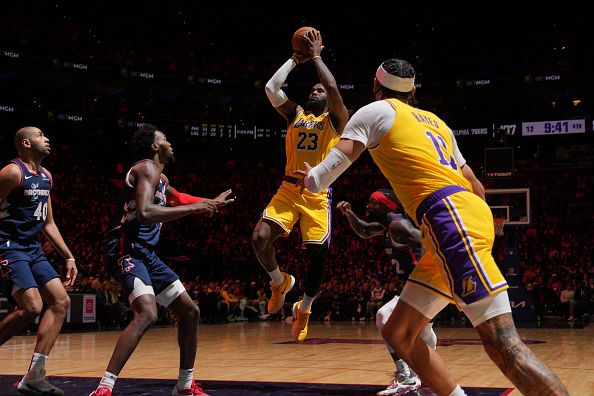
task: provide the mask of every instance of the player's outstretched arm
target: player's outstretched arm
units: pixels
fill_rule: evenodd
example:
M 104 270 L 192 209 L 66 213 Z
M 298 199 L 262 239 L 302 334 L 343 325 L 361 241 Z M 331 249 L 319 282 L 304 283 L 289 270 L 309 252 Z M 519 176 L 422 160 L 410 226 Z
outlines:
M 166 189 L 167 203 L 170 206 L 174 206 L 187 205 L 207 200 L 207 198 L 199 197 L 177 191 L 176 189 L 169 185 L 168 185 Z M 233 191 L 230 189 L 223 192 L 213 199 L 212 200 L 217 207 L 221 207 L 233 202 L 234 202 L 234 198 L 230 199 L 227 199 L 232 192 Z
M 135 179 L 136 191 L 136 214 L 139 221 L 144 224 L 153 224 L 165 222 L 177 219 L 192 214 L 205 214 L 210 217 L 217 211 L 217 206 L 214 201 L 208 199 L 193 203 L 174 207 L 166 207 L 153 204 L 156 189 L 160 181 L 161 172 L 157 165 L 150 161 L 145 161 L 139 163 L 132 168 L 132 173 Z
M 167 204 L 170 206 L 174 206 L 187 205 L 203 201 L 208 198 L 199 197 L 177 191 L 176 189 L 169 185 L 168 184 L 166 188 L 166 192 Z
M 232 192 L 232 188 L 227 190 L 221 193 L 216 197 L 212 200 L 214 201 L 218 208 L 225 206 L 230 203 L 232 203 L 236 200 L 233 198 L 228 199 L 228 198 Z
M 365 145 L 358 141 L 342 138 L 330 151 L 326 157 L 319 164 L 312 168 L 306 161 L 304 164 L 304 170 L 298 170 L 293 173 L 296 177 L 302 177 L 301 184 L 311 192 L 318 193 L 329 187 L 361 154 L 365 150 Z
M 305 60 L 308 60 L 297 54 L 293 54 L 293 56 L 282 65 L 265 85 L 265 92 L 271 103 L 278 113 L 289 122 L 293 120 L 297 114 L 303 110 L 297 103 L 289 99 L 285 92 L 281 88 L 288 76 L 288 75 L 297 64 Z
M 348 120 L 348 111 L 345 106 L 337 84 L 333 75 L 321 58 L 322 44 L 321 33 L 317 30 L 311 29 L 305 37 L 310 41 L 310 54 L 317 71 L 321 83 L 326 90 L 328 101 L 328 111 L 333 117 L 334 125 L 338 133 L 342 132 Z
M 351 227 L 356 234 L 362 238 L 366 239 L 374 236 L 381 235 L 385 232 L 385 227 L 378 222 L 374 222 L 368 223 L 361 219 L 352 211 L 350 203 L 345 201 L 341 201 L 337 206 L 337 207 L 347 218 Z

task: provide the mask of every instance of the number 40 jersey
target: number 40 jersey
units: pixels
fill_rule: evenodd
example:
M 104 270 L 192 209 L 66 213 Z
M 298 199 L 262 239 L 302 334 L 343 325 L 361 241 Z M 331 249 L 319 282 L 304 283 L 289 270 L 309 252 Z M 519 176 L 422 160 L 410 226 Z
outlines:
M 52 185 L 52 180 L 49 173 L 45 168 L 41 167 L 39 174 L 31 173 L 19 157 L 11 161 L 21 169 L 21 182 L 18 188 L 11 192 L 7 199 L 0 204 L 0 239 L 22 242 L 31 242 L 37 239 L 47 217 L 47 209 L 50 192 Z

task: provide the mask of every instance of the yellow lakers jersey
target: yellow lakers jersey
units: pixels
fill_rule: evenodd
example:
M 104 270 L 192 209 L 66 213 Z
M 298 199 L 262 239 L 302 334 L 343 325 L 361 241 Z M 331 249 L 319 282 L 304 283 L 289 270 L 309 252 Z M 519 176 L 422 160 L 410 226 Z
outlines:
M 453 155 L 453 138 L 450 129 L 442 120 L 432 113 L 414 108 L 396 99 L 385 100 L 396 110 L 395 121 L 388 132 L 382 137 L 377 146 L 369 148 L 371 155 L 383 174 L 389 181 L 408 214 L 414 219 L 417 207 L 429 195 L 439 189 L 451 185 L 457 185 L 472 191 L 471 185 L 464 177 Z
M 295 170 L 303 170 L 303 162 L 309 163 L 312 167 L 321 162 L 331 149 L 338 141 L 340 137 L 334 128 L 331 122 L 330 114 L 326 111 L 317 117 L 313 114 L 305 114 L 302 110 L 295 118 L 288 128 L 285 142 L 287 162 L 285 169 L 285 174 L 291 176 Z

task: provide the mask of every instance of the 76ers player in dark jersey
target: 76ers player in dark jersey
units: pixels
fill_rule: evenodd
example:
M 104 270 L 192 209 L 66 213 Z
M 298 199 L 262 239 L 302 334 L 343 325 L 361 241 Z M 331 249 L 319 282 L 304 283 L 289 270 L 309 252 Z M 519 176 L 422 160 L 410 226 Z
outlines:
M 192 214 L 204 214 L 211 217 L 221 207 L 233 201 L 227 198 L 232 190 L 227 190 L 214 199 L 205 199 L 178 192 L 169 185 L 167 177 L 162 173 L 164 166 L 174 160 L 172 147 L 166 136 L 153 125 L 145 124 L 132 136 L 131 147 L 139 159 L 126 174 L 117 215 L 110 231 L 107 243 L 106 266 L 122 285 L 134 313 L 134 319 L 121 334 L 99 386 L 91 396 L 110 396 L 117 377 L 144 334 L 157 318 L 157 303 L 171 309 L 179 319 L 180 365 L 179 379 L 171 395 L 206 395 L 193 379 L 197 342 L 197 332 L 199 320 L 199 310 L 186 291 L 179 278 L 154 252 L 160 236 L 161 223 L 177 219 Z M 173 206 L 166 208 L 166 202 Z
M 40 321 L 34 353 L 28 372 L 17 386 L 18 391 L 25 395 L 64 395 L 63 391 L 51 385 L 45 377 L 45 364 L 58 336 L 70 303 L 65 287 L 73 284 L 77 275 L 77 270 L 74 257 L 66 245 L 54 221 L 50 196 L 52 184 L 52 176 L 40 163 L 50 152 L 49 140 L 40 129 L 33 127 L 24 127 L 16 132 L 14 142 L 19 156 L 0 171 L 0 270 L 3 285 L 19 307 L 0 322 L 0 346 L 33 321 L 40 314 L 44 301 L 48 307 Z M 38 240 L 40 232 L 44 234 L 56 250 L 66 261 L 66 281 L 63 285 L 57 273 L 47 259 Z
M 369 238 L 375 236 L 384 236 L 386 253 L 392 263 L 396 268 L 399 279 L 405 282 L 412 271 L 421 255 L 421 238 L 420 231 L 401 213 L 399 203 L 394 192 L 388 189 L 379 189 L 372 194 L 366 207 L 366 221 L 362 220 L 352 211 L 350 203 L 345 201 L 340 202 L 337 206 L 347 218 L 352 229 L 362 238 Z M 386 341 L 386 345 L 396 365 L 396 370 L 394 379 L 385 390 L 378 392 L 378 396 L 391 395 L 402 395 L 420 388 L 421 382 L 414 372 Z M 382 329 L 396 306 L 399 296 L 395 297 L 379 309 L 376 316 L 376 324 L 381 333 Z M 432 348 L 436 348 L 437 338 L 432 328 L 432 323 L 428 323 L 420 336 Z

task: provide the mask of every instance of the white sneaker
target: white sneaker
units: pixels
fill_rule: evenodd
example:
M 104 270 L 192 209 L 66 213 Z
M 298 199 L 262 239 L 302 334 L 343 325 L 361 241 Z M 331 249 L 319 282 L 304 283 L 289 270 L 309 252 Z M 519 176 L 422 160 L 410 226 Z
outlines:
M 376 394 L 377 396 L 398 395 L 404 395 L 408 393 L 416 390 L 421 387 L 421 382 L 418 377 L 406 377 L 400 374 L 398 374 L 388 386 L 385 390 L 380 391 Z
M 17 389 L 20 394 L 27 396 L 49 396 L 53 395 L 58 396 L 64 396 L 64 392 L 60 389 L 51 385 L 45 376 L 41 379 L 37 380 L 29 380 L 25 381 L 24 379 L 18 384 Z

